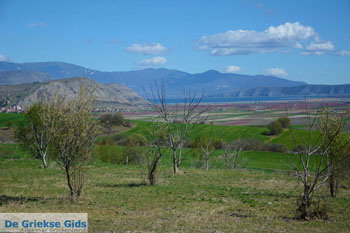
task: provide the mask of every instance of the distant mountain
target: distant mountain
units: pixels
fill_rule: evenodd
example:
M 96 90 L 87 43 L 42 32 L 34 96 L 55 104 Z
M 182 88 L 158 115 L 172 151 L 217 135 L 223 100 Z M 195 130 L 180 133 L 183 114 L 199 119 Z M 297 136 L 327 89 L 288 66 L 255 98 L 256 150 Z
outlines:
M 0 85 L 11 85 L 27 83 L 40 82 L 45 82 L 54 80 L 48 75 L 46 73 L 33 71 L 20 70 L 18 71 L 0 71 Z
M 260 87 L 229 93 L 223 93 L 210 96 L 212 97 L 273 97 L 296 96 L 350 96 L 350 84 L 346 84 L 342 85 L 303 85 L 291 87 Z
M 0 103 L 13 105 L 14 104 L 18 104 L 22 106 L 28 106 L 33 103 L 52 97 L 57 93 L 64 95 L 68 98 L 72 98 L 77 96 L 79 90 L 81 78 L 70 78 L 66 79 L 62 79 L 49 82 L 16 85 L 0 86 Z M 93 80 L 85 78 L 85 83 L 94 88 L 96 97 L 98 104 L 119 105 L 125 105 L 134 106 L 146 104 L 147 102 L 130 89 L 120 84 L 108 85 L 104 85 Z
M 140 95 L 144 97 L 145 93 L 149 94 L 149 84 L 153 85 L 156 80 L 159 85 L 163 78 L 167 88 L 167 96 L 171 98 L 181 98 L 183 94 L 183 89 L 189 90 L 193 93 L 195 92 L 199 94 L 203 92 L 207 95 L 211 95 L 219 93 L 224 93 L 259 87 L 267 87 L 271 86 L 284 87 L 304 85 L 304 82 L 297 82 L 271 76 L 257 75 L 256 76 L 226 73 L 221 73 L 214 70 L 210 70 L 203 73 L 192 74 L 176 70 L 162 69 L 149 69 L 120 72 L 105 72 L 89 69 L 71 64 L 62 62 L 17 63 L 0 62 L 0 70 L 27 70 L 43 72 L 56 79 L 78 76 L 84 76 L 85 71 L 87 77 L 104 84 L 120 83 L 132 89 Z

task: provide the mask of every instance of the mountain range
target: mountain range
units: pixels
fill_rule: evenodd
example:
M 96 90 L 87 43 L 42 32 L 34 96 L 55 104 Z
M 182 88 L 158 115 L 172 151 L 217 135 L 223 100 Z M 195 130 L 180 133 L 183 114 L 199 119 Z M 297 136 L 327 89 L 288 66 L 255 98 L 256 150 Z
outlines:
M 120 72 L 106 72 L 90 69 L 85 69 L 84 67 L 62 62 L 48 62 L 26 63 L 20 63 L 0 62 L 0 71 L 11 71 L 15 70 L 20 71 L 32 71 L 45 73 L 54 79 L 60 79 L 70 77 L 84 76 L 88 77 L 103 84 L 120 83 L 130 88 L 140 95 L 144 96 L 149 93 L 149 84 L 154 85 L 157 81 L 159 85 L 163 79 L 167 89 L 167 96 L 170 98 L 178 98 L 182 97 L 183 89 L 191 90 L 192 92 L 201 93 L 204 91 L 205 95 L 209 95 L 226 92 L 238 91 L 251 88 L 260 87 L 269 87 L 271 86 L 282 87 L 304 85 L 304 82 L 292 81 L 272 76 L 258 75 L 248 75 L 225 73 L 221 73 L 215 70 L 211 70 L 201 73 L 192 74 L 181 71 L 161 68 L 157 69 L 147 68 L 149 69 Z
M 223 93 L 210 96 L 213 97 L 220 97 L 224 98 L 231 97 L 274 97 L 297 96 L 350 96 L 350 84 L 336 85 L 313 85 L 304 85 L 289 87 L 259 87 L 228 93 Z
M 215 70 L 211 70 L 201 73 L 191 74 L 183 71 L 160 68 L 155 70 L 151 68 L 140 70 L 107 72 L 90 69 L 64 62 L 45 62 L 23 63 L 14 63 L 1 61 L 0 64 L 0 85 L 9 85 L 33 82 L 46 82 L 50 80 L 58 80 L 71 77 L 88 77 L 104 86 L 112 86 L 114 85 L 125 88 L 129 87 L 141 97 L 150 96 L 150 85 L 154 86 L 156 81 L 160 85 L 163 81 L 167 88 L 167 98 L 179 98 L 183 97 L 183 90 L 189 90 L 193 93 L 201 94 L 203 91 L 206 97 L 249 97 L 270 96 L 327 95 L 350 95 L 350 91 L 347 85 L 311 85 L 304 82 L 294 81 L 267 75 L 249 75 L 226 73 L 221 73 Z M 124 89 L 124 94 L 126 94 L 126 89 Z
M 15 70 L 13 71 L 0 71 L 0 85 L 11 85 L 27 83 L 40 82 L 45 82 L 55 80 L 47 74 L 42 72 L 33 71 L 21 70 Z

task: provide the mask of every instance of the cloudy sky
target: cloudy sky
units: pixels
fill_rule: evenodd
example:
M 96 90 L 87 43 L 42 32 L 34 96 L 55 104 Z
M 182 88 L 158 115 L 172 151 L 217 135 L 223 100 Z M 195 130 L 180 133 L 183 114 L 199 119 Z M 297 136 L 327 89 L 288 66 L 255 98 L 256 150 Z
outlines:
M 249 74 L 270 74 L 288 79 L 316 83 L 334 84 L 339 83 L 350 83 L 350 0 L 307 0 L 276 0 L 266 1 L 244 0 L 161 0 L 157 1 L 145 0 L 55 1 L 40 1 L 0 0 L 0 61 L 25 62 L 52 61 L 63 61 L 103 71 L 124 71 L 151 67 L 158 68 L 162 67 L 196 73 L 212 69 L 222 72 Z

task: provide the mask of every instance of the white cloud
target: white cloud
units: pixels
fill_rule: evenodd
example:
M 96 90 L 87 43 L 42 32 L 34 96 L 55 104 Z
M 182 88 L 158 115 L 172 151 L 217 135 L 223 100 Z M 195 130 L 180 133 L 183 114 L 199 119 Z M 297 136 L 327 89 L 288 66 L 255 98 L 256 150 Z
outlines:
M 142 66 L 151 67 L 165 65 L 167 63 L 167 59 L 164 57 L 155 57 L 151 58 L 147 58 L 143 59 L 138 63 Z
M 226 32 L 202 37 L 198 43 L 198 48 L 201 50 L 211 50 L 211 54 L 220 56 L 266 52 L 270 52 L 278 50 L 282 48 L 287 48 L 302 47 L 300 42 L 310 39 L 318 40 L 319 38 L 313 27 L 301 25 L 299 22 L 292 23 L 288 22 L 277 27 L 271 26 L 265 30 L 260 32 L 252 30 L 230 30 Z
M 326 50 L 330 51 L 335 49 L 335 48 L 332 42 L 330 41 L 326 41 L 328 42 L 320 43 L 316 43 L 312 42 L 309 46 L 306 47 L 306 50 L 313 51 L 322 50 Z
M 242 71 L 241 67 L 231 65 L 226 67 L 226 72 L 229 73 L 238 73 Z
M 288 76 L 288 74 L 284 69 L 280 68 L 270 68 L 266 70 L 265 73 L 271 75 L 279 77 L 283 77 L 283 78 Z
M 126 48 L 125 47 L 125 51 L 133 53 L 139 53 L 147 55 L 157 55 L 166 53 L 168 50 L 169 49 L 159 43 L 155 43 L 153 44 L 134 44 Z
M 12 59 L 10 59 L 4 55 L 0 54 L 0 61 L 9 61 Z
M 350 51 L 346 50 L 342 50 L 337 52 L 336 51 L 336 55 L 343 56 L 350 56 Z
M 306 47 L 305 51 L 300 54 L 304 55 L 323 55 L 323 54 L 331 52 L 335 50 L 335 47 L 331 41 L 325 41 L 327 42 L 323 42 L 317 43 L 311 42 L 311 44 Z
M 42 22 L 38 22 L 36 23 L 28 24 L 28 27 L 42 27 L 44 28 L 48 25 L 46 23 Z

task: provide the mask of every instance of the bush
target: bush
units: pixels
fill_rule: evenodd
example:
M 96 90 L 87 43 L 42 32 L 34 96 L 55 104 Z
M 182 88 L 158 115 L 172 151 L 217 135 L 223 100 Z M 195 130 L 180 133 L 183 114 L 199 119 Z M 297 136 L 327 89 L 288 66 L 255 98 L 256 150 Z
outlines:
M 264 151 L 272 152 L 276 152 L 285 153 L 287 151 L 284 145 L 278 144 L 276 144 L 268 143 L 264 145 L 263 150 Z
M 277 121 L 281 124 L 282 128 L 289 128 L 290 124 L 290 119 L 286 117 L 279 117 Z
M 184 147 L 189 148 L 196 148 L 194 146 L 194 142 L 191 138 L 187 138 L 184 143 Z
M 242 150 L 248 150 L 257 151 L 261 151 L 263 149 L 264 145 L 265 144 L 261 141 L 256 139 L 251 138 L 247 138 L 245 139 L 241 139 L 237 140 L 237 143 L 240 143 L 241 145 Z
M 116 113 L 112 114 L 108 113 L 109 114 L 105 114 L 100 117 L 101 124 L 106 127 L 108 127 L 119 126 L 124 125 L 124 118 L 120 113 Z
M 257 139 L 249 138 L 245 138 L 247 139 L 240 139 L 235 141 L 234 144 L 237 143 L 242 150 L 259 151 L 279 152 L 283 153 L 287 151 L 284 145 L 268 143 L 265 143 Z
M 110 137 L 110 140 L 111 144 L 115 145 L 119 145 L 124 146 L 127 144 L 128 136 L 123 134 L 115 134 L 117 135 L 112 135 L 114 136 Z
M 297 199 L 297 204 L 296 202 L 297 207 L 297 211 L 296 211 L 299 218 L 307 220 L 312 219 L 317 219 L 328 220 L 329 218 L 328 214 L 329 208 L 329 207 L 325 201 L 320 201 L 322 200 L 318 199 L 313 200 L 309 203 L 308 204 L 309 207 L 306 214 L 306 216 L 303 210 L 302 199 L 302 197 L 301 197 Z
M 214 145 L 215 149 L 223 149 L 225 144 L 225 141 L 222 139 L 217 139 L 214 141 Z
M 139 134 L 134 134 L 130 135 L 127 139 L 126 145 L 127 144 L 129 146 L 145 146 L 147 144 L 147 140 L 143 135 Z
M 278 120 L 276 121 L 272 121 L 268 126 L 269 131 L 269 135 L 278 135 L 282 133 L 283 129 L 281 124 Z

